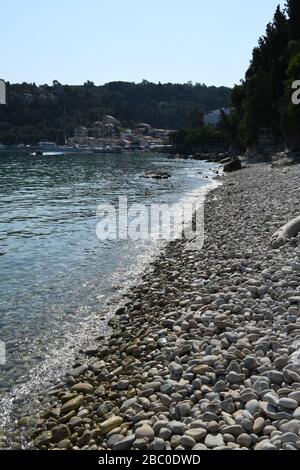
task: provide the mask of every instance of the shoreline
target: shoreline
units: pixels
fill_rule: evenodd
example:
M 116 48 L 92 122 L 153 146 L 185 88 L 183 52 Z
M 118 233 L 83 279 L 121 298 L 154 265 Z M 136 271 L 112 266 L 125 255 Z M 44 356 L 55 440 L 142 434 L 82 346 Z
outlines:
M 15 429 L 13 448 L 28 447 L 23 438 L 31 441 L 30 448 L 47 449 L 112 449 L 116 450 L 141 449 L 157 450 L 256 449 L 300 449 L 300 360 L 295 362 L 296 342 L 300 340 L 300 304 L 295 300 L 300 294 L 299 235 L 278 250 L 271 249 L 270 238 L 282 225 L 299 213 L 299 188 L 300 168 L 271 169 L 269 165 L 259 164 L 222 178 L 223 185 L 207 192 L 205 206 L 205 246 L 200 252 L 186 252 L 184 239 L 169 243 L 164 253 L 151 263 L 139 282 L 133 287 L 125 303 L 109 322 L 114 331 L 105 341 L 105 345 L 92 351 L 89 365 L 77 364 L 64 387 L 55 391 L 51 390 L 46 398 L 48 404 L 38 416 L 22 417 Z

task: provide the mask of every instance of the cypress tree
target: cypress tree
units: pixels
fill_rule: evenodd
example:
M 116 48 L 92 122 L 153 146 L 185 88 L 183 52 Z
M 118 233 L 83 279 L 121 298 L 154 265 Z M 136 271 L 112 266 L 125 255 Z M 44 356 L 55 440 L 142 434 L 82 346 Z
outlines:
M 291 39 L 295 40 L 299 40 L 300 38 L 300 1 L 298 0 L 287 0 L 286 8 L 290 23 Z

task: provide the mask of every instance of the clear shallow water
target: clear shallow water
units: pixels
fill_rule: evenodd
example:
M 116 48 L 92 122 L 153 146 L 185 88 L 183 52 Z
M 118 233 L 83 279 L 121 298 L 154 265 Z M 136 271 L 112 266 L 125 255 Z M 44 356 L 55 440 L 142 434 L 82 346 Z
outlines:
M 0 339 L 6 343 L 7 364 L 0 367 L 0 394 L 17 386 L 25 390 L 30 381 L 39 382 L 45 380 L 50 372 L 56 377 L 74 351 L 106 331 L 106 318 L 112 305 L 118 301 L 121 290 L 130 284 L 159 246 L 155 242 L 99 241 L 96 236 L 96 209 L 100 203 L 116 203 L 119 196 L 128 196 L 129 202 L 154 203 L 175 203 L 209 183 L 205 176 L 213 177 L 214 165 L 195 161 L 169 161 L 165 156 L 146 154 L 86 155 L 82 154 L 54 157 L 32 157 L 25 154 L 12 154 L 0 152 Z M 166 170 L 173 176 L 168 180 L 153 180 L 139 177 L 147 170 Z

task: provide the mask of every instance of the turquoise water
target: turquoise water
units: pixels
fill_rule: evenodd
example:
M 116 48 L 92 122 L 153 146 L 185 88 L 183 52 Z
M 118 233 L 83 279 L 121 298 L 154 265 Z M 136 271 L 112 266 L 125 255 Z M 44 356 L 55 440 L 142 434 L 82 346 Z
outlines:
M 108 241 L 99 241 L 96 235 L 96 210 L 99 203 L 116 203 L 119 196 L 128 196 L 129 202 L 154 203 L 174 203 L 209 182 L 204 175 L 212 176 L 212 164 L 193 161 L 173 161 L 159 155 L 145 154 L 87 155 L 81 154 L 53 157 L 32 157 L 26 154 L 13 154 L 0 152 L 0 214 L 0 285 L 1 293 L 0 316 L 0 340 L 5 341 L 7 362 L 1 367 L 0 391 L 9 391 L 15 386 L 28 384 L 30 380 L 43 381 L 50 370 L 55 376 L 59 375 L 62 364 L 92 338 L 105 333 L 107 313 L 117 301 L 121 290 L 132 282 L 136 274 L 153 255 L 157 246 L 154 242 Z M 142 173 L 152 170 L 166 170 L 172 175 L 170 179 L 159 181 L 141 178 Z

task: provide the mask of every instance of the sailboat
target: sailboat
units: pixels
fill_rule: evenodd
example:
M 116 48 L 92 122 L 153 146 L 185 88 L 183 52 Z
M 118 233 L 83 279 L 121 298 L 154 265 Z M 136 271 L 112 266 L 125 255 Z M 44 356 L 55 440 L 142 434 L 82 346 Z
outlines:
M 75 153 L 79 151 L 81 152 L 81 149 L 77 147 L 67 146 L 68 140 L 67 135 L 66 112 L 64 108 L 64 145 L 61 146 L 56 144 L 55 142 L 43 141 L 39 142 L 37 150 L 30 155 L 35 156 L 63 156 L 69 153 Z M 58 139 L 59 129 L 57 133 L 57 137 Z

